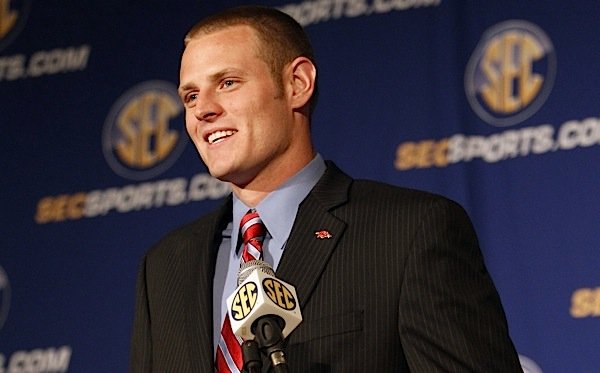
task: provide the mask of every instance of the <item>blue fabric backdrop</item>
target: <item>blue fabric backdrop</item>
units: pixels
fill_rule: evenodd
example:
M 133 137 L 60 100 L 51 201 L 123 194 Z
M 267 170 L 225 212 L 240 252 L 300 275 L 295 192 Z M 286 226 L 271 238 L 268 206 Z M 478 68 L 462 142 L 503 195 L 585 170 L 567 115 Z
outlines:
M 317 149 L 352 175 L 441 193 L 463 204 L 475 222 L 486 260 L 506 309 L 511 333 L 527 372 L 593 372 L 600 368 L 600 244 L 599 227 L 600 95 L 600 34 L 597 29 L 600 3 L 593 1 L 344 0 L 264 1 L 285 10 L 304 24 L 313 41 L 319 63 L 321 94 L 313 125 Z M 195 21 L 212 11 L 244 1 L 223 2 L 139 0 L 101 2 L 0 0 L 0 144 L 2 164 L 0 263 L 0 372 L 126 372 L 137 264 L 144 251 L 164 233 L 214 208 L 228 192 L 227 186 L 210 178 L 185 134 L 181 108 L 175 93 L 183 35 Z

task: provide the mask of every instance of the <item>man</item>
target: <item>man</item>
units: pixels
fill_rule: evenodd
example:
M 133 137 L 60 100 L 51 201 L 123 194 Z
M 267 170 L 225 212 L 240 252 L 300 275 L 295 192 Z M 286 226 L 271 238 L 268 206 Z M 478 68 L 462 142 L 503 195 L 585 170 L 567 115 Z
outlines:
M 290 372 L 432 372 L 436 371 L 521 372 L 518 358 L 510 339 L 500 300 L 485 267 L 471 223 L 462 208 L 443 197 L 369 181 L 353 180 L 314 152 L 310 135 L 310 117 L 316 101 L 316 69 L 311 46 L 301 27 L 292 18 L 276 10 L 258 7 L 241 7 L 215 15 L 195 26 L 186 37 L 180 72 L 180 94 L 185 107 L 187 132 L 212 175 L 231 184 L 233 194 L 220 209 L 168 235 L 147 253 L 140 269 L 131 363 L 133 372 L 195 372 L 236 371 L 241 367 L 224 336 L 227 322 L 225 300 L 233 291 L 242 254 L 238 228 L 248 209 L 257 212 L 267 229 L 259 255 L 274 266 L 280 279 L 295 285 L 303 314 L 302 324 L 286 339 L 286 353 Z M 262 371 L 273 369 L 266 363 Z

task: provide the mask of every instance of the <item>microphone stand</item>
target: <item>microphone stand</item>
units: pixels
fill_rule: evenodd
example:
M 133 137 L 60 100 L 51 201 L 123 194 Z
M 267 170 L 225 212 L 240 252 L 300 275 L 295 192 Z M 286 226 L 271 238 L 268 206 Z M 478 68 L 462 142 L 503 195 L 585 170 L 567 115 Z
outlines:
M 284 339 L 282 333 L 285 323 L 281 317 L 273 315 L 270 315 L 259 318 L 252 327 L 255 338 L 260 348 L 271 360 L 273 367 L 273 371 L 276 373 L 288 373 L 288 367 L 283 347 Z
M 254 340 L 247 340 L 242 343 L 243 365 L 243 371 L 250 373 L 260 373 L 262 368 L 262 360 L 260 354 L 259 347 L 258 343 Z

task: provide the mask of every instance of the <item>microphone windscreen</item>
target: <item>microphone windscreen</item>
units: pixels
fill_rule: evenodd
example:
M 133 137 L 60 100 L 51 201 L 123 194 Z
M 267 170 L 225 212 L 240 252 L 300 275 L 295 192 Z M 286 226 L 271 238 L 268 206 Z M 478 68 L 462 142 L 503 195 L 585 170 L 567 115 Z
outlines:
M 238 286 L 243 283 L 254 270 L 264 273 L 271 276 L 275 277 L 275 273 L 273 269 L 270 264 L 264 261 L 260 260 L 252 260 L 242 264 L 238 272 L 238 279 L 237 284 Z

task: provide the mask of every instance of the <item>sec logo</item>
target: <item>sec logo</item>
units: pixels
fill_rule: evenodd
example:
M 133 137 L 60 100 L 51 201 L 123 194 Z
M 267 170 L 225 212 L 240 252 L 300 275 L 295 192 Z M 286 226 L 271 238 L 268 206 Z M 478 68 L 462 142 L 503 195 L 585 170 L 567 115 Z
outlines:
M 289 289 L 282 283 L 274 278 L 268 278 L 263 281 L 263 288 L 266 294 L 270 299 L 272 301 L 280 307 L 286 310 L 292 310 L 296 308 L 296 301 L 293 295 Z
M 26 22 L 29 12 L 31 4 L 30 0 L 27 1 L 23 0 L 20 1 L 16 0 L 0 0 L 0 51 L 2 50 L 10 44 L 22 30 Z
M 483 120 L 492 125 L 499 126 L 507 126 L 519 123 L 533 115 L 543 104 L 551 91 L 556 71 L 556 58 L 553 45 L 542 29 L 529 22 L 518 20 L 511 20 L 496 25 L 485 32 L 469 61 L 465 74 L 465 90 L 469 103 L 476 114 Z
M 243 319 L 248 316 L 254 307 L 256 303 L 258 293 L 258 289 L 256 284 L 252 282 L 248 282 L 238 290 L 234 297 L 232 301 L 231 308 L 231 314 L 233 319 L 238 321 Z
M 174 163 L 184 149 L 187 139 L 182 115 L 183 109 L 175 85 L 169 82 L 159 81 L 148 81 L 131 88 L 117 100 L 106 119 L 103 131 L 103 152 L 110 167 L 118 174 L 128 179 L 141 180 L 156 176 L 165 171 Z

